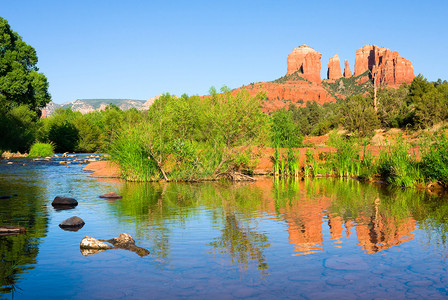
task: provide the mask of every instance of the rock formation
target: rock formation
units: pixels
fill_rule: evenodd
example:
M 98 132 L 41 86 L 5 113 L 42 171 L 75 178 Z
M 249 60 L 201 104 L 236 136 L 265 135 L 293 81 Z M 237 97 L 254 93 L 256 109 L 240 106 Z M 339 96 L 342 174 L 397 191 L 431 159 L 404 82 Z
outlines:
M 348 78 L 352 76 L 353 75 L 351 70 L 350 69 L 348 60 L 345 60 L 344 63 L 345 64 L 344 69 L 344 78 Z
M 355 68 L 355 76 L 359 76 L 369 70 L 369 77 L 373 80 L 374 76 L 379 82 L 376 83 L 391 87 L 397 87 L 404 83 L 410 83 L 415 76 L 414 73 L 414 69 L 410 61 L 400 56 L 397 51 L 392 52 L 391 50 L 373 45 L 366 45 L 356 51 Z
M 287 75 L 270 82 L 261 82 L 255 83 L 235 89 L 234 94 L 245 88 L 252 96 L 260 92 L 265 92 L 266 100 L 263 104 L 264 111 L 268 112 L 287 107 L 291 104 L 298 106 L 303 106 L 310 101 L 315 101 L 319 104 L 331 102 L 351 96 L 357 93 L 366 94 L 372 88 L 374 79 L 376 84 L 393 88 L 397 88 L 403 83 L 411 83 L 414 77 L 414 72 L 412 64 L 397 53 L 387 49 L 368 44 L 356 52 L 355 73 L 353 77 L 348 60 L 345 60 L 344 78 L 353 78 L 353 80 L 342 81 L 340 62 L 338 55 L 330 58 L 328 66 L 328 80 L 320 80 L 321 62 L 321 54 L 305 44 L 294 49 L 287 57 Z
M 316 51 L 310 47 L 306 45 L 301 46 L 297 47 L 288 55 L 287 60 L 287 76 L 298 71 L 302 74 L 300 76 L 312 82 L 320 83 L 321 79 L 320 77 L 321 65 L 321 58 L 322 54 Z
M 328 65 L 327 78 L 330 79 L 337 79 L 341 77 L 342 77 L 341 72 L 340 60 L 338 54 L 336 54 L 336 55 L 330 58 L 329 61 Z

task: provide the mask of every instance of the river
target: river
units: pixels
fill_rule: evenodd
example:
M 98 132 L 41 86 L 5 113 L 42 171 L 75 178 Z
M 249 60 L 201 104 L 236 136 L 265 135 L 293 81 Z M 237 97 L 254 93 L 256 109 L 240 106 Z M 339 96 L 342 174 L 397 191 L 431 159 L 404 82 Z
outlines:
M 350 180 L 319 179 L 300 181 L 266 178 L 253 183 L 210 182 L 206 183 L 129 183 L 118 180 L 90 178 L 82 169 L 86 164 L 74 162 L 73 158 L 54 158 L 49 161 L 33 161 L 29 159 L 4 160 L 0 161 L 0 195 L 12 195 L 10 199 L 0 199 L 0 225 L 25 226 L 27 234 L 0 237 L 0 298 L 29 299 L 170 299 L 174 298 L 219 299 L 249 298 L 264 299 L 317 299 L 424 298 L 439 299 L 448 297 L 447 247 L 448 217 L 448 197 L 419 191 L 398 189 Z M 80 241 L 85 235 L 108 240 L 124 232 L 133 236 L 137 245 L 151 251 L 148 256 L 140 256 L 130 250 L 114 249 L 88 255 L 80 251 Z M 75 209 L 56 210 L 50 205 L 56 195 L 76 198 L 79 204 Z M 86 223 L 79 231 L 65 231 L 57 225 L 71 216 L 80 216 Z M 109 200 L 98 197 L 107 192 L 122 194 L 123 199 Z M 59 160 L 72 161 L 70 165 L 59 165 Z

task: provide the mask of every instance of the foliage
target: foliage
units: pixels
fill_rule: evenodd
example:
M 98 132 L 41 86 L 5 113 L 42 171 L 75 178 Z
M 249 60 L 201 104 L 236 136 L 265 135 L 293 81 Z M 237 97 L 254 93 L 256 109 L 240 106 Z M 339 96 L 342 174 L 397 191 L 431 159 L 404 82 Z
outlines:
M 41 143 L 37 142 L 32 145 L 28 155 L 28 157 L 42 157 L 53 156 L 54 152 L 54 147 L 52 144 L 48 143 Z
M 290 81 L 309 81 L 300 76 L 299 74 L 303 74 L 304 73 L 300 70 L 288 75 L 286 75 L 282 77 L 272 81 L 270 82 L 277 83 L 284 83 Z
M 426 177 L 432 181 L 438 181 L 447 187 L 448 183 L 448 138 L 443 134 L 436 138 L 434 143 L 431 144 L 429 149 L 426 153 L 422 158 L 421 165 L 422 172 Z
M 263 145 L 268 134 L 268 126 L 267 117 L 261 112 L 261 102 L 263 95 L 251 97 L 246 90 L 233 95 L 225 86 L 218 95 L 212 88 L 210 97 L 202 99 L 196 96 L 190 97 L 186 95 L 180 98 L 166 94 L 157 99 L 148 111 L 147 118 L 136 122 L 133 126 L 132 132 L 127 126 L 120 128 L 111 143 L 111 157 L 121 164 L 127 159 L 121 159 L 119 153 L 124 146 L 137 148 L 127 150 L 132 153 L 139 153 L 136 165 L 136 172 L 132 173 L 132 162 L 126 167 L 128 171 L 126 177 L 136 180 L 143 180 L 163 178 L 167 180 L 180 180 L 187 181 L 210 177 L 214 178 L 219 175 L 235 171 L 248 166 L 247 158 L 249 154 L 248 150 L 253 145 Z M 139 174 L 140 158 L 153 166 L 150 170 L 156 170 L 148 176 Z
M 361 136 L 366 136 L 371 134 L 373 130 L 379 127 L 379 120 L 376 113 L 373 108 L 372 103 L 369 99 L 360 95 L 356 95 L 349 98 L 345 101 L 341 103 L 340 112 L 341 110 L 341 121 L 344 126 L 348 131 L 353 132 Z
M 390 144 L 387 150 L 381 152 L 381 155 L 378 161 L 378 171 L 381 177 L 383 178 L 393 185 L 407 187 L 411 187 L 418 183 L 424 183 L 424 178 L 417 161 L 414 153 L 410 153 L 411 149 L 410 145 L 400 138 L 394 143 Z
M 326 81 L 322 81 L 322 85 L 326 90 L 329 93 L 336 98 L 336 94 L 342 95 L 346 97 L 349 97 L 357 95 L 362 95 L 369 91 L 372 87 L 372 83 L 369 79 L 363 83 L 359 83 L 362 79 L 364 77 L 368 76 L 369 71 L 364 72 L 364 73 L 357 76 L 353 76 L 348 78 L 340 77 L 342 78 L 337 79 L 333 82 Z
M 7 111 L 5 107 L 0 107 L 0 148 L 3 150 L 8 150 L 14 152 L 18 151 L 25 152 L 29 150 L 35 138 L 36 130 L 36 125 L 35 121 L 37 115 L 34 111 L 30 110 L 28 106 L 24 105 L 20 105 Z
M 48 92 L 48 83 L 46 78 L 42 73 L 38 73 L 38 69 L 36 65 L 38 61 L 35 49 L 31 46 L 26 44 L 18 34 L 11 29 L 7 21 L 0 17 L 0 106 L 8 111 L 20 105 L 25 105 L 31 110 L 40 115 L 40 108 L 44 107 L 50 100 L 50 96 Z
M 271 138 L 273 143 L 275 142 L 274 140 L 278 139 L 278 146 L 282 148 L 294 148 L 302 146 L 302 137 L 300 136 L 300 132 L 297 125 L 294 124 L 292 112 L 282 109 L 273 113 L 271 120 Z

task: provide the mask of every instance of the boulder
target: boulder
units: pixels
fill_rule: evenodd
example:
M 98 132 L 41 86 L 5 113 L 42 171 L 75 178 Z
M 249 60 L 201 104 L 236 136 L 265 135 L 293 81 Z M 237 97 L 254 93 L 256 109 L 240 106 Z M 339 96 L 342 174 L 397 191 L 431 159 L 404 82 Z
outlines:
M 57 196 L 53 199 L 52 206 L 71 206 L 73 207 L 78 205 L 78 203 L 76 199 L 72 198 Z
M 328 65 L 327 78 L 330 79 L 337 79 L 341 77 L 342 77 L 341 71 L 340 60 L 338 54 L 336 54 L 336 55 L 330 58 L 329 61 Z
M 306 45 L 301 46 L 297 47 L 288 55 L 287 60 L 287 75 L 289 75 L 299 71 L 301 77 L 312 82 L 319 83 L 321 82 L 320 72 L 321 70 L 321 58 L 322 54 L 316 51 L 310 47 Z
M 148 255 L 150 252 L 146 249 L 135 245 L 135 242 L 131 235 L 130 235 L 126 233 L 122 233 L 117 237 L 112 239 L 106 240 L 105 241 L 114 245 L 114 248 L 118 248 L 132 251 L 143 257 L 144 256 Z
M 121 195 L 117 194 L 114 192 L 110 192 L 99 196 L 101 198 L 117 199 L 121 199 L 122 197 Z
M 71 228 L 75 227 L 76 228 L 83 227 L 85 223 L 82 219 L 76 216 L 73 216 L 61 222 L 59 225 L 62 228 Z
M 353 76 L 352 71 L 351 71 L 349 66 L 349 62 L 350 61 L 346 60 L 344 62 L 344 78 L 348 78 Z
M 112 247 L 103 242 L 100 241 L 92 237 L 86 236 L 81 240 L 80 247 L 82 249 L 111 249 Z

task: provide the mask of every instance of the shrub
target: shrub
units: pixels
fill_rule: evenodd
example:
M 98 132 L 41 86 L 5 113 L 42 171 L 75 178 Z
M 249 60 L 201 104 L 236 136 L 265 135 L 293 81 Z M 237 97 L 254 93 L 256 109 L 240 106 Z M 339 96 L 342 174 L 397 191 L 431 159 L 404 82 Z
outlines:
M 28 155 L 28 157 L 41 157 L 52 156 L 54 153 L 54 148 L 53 144 L 49 143 L 43 143 L 37 142 L 32 145 Z

